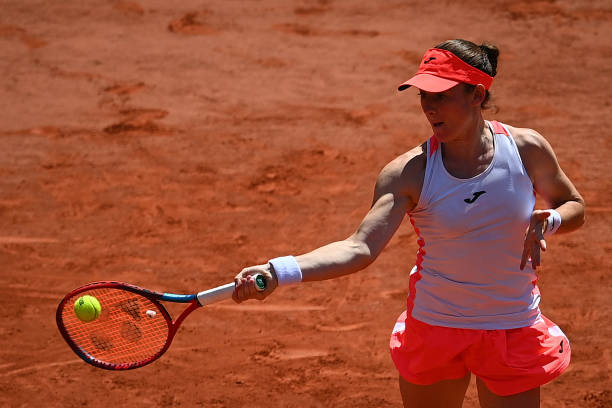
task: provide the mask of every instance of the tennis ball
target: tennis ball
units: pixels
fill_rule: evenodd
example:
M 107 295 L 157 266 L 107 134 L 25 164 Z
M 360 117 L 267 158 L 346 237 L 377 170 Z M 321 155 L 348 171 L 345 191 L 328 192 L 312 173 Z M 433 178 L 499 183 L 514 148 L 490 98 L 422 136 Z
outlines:
M 76 315 L 81 321 L 86 322 L 90 322 L 96 319 L 100 316 L 101 310 L 101 306 L 98 300 L 94 297 L 89 295 L 85 295 L 77 299 L 74 305 L 74 311 Z

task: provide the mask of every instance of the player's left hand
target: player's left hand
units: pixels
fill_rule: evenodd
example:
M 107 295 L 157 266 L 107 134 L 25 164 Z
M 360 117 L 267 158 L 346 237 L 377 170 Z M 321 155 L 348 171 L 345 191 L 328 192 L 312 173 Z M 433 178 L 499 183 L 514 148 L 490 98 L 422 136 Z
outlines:
M 543 233 L 546 227 L 546 220 L 550 213 L 550 212 L 542 210 L 534 210 L 531 216 L 530 223 L 525 236 L 523 253 L 520 265 L 520 269 L 523 270 L 527 262 L 531 262 L 533 269 L 536 269 L 540 264 L 541 257 L 540 255 L 540 251 L 546 251 L 546 242 Z

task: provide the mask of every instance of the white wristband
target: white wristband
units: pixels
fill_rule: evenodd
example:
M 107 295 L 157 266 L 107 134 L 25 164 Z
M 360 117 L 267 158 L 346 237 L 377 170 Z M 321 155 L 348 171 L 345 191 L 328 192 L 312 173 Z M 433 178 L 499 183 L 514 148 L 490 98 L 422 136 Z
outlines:
M 272 259 L 269 262 L 275 273 L 278 281 L 278 286 L 285 285 L 295 283 L 300 283 L 302 280 L 302 273 L 298 263 L 293 256 L 286 256 Z
M 556 232 L 559 227 L 560 227 L 561 223 L 561 217 L 560 213 L 553 209 L 551 209 L 545 210 L 551 213 L 550 214 L 547 218 L 547 222 L 546 229 L 544 232 L 544 235 L 550 235 Z

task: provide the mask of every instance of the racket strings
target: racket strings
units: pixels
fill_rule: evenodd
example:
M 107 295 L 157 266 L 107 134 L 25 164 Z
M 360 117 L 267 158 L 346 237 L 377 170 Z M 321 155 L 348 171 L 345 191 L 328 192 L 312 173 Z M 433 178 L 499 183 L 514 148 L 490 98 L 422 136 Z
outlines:
M 117 365 L 138 363 L 150 359 L 162 350 L 168 337 L 169 327 L 166 318 L 156 303 L 145 297 L 119 288 L 96 288 L 74 296 L 66 302 L 62 311 L 62 321 L 69 336 L 79 349 L 89 356 L 106 363 Z M 96 320 L 89 322 L 84 322 L 78 319 L 73 309 L 74 302 L 81 296 L 88 294 L 97 298 L 101 306 L 100 316 Z

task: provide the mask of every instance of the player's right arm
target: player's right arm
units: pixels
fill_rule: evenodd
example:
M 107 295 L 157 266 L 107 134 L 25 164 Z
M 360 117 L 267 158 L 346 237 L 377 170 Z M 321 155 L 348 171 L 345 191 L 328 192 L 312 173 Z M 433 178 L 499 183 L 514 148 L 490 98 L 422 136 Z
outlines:
M 419 198 L 424 178 L 426 158 L 425 147 L 421 145 L 398 157 L 383 168 L 378 177 L 375 188 L 372 206 L 355 232 L 345 239 L 321 247 L 295 258 L 302 272 L 302 281 L 315 281 L 331 279 L 356 272 L 366 267 L 376 259 L 390 240 L 400 225 L 406 213 L 415 207 Z M 262 299 L 268 296 L 277 286 L 276 277 L 268 264 L 245 268 L 235 277 L 236 287 L 233 299 L 238 302 L 251 298 Z M 257 292 L 249 275 L 261 273 L 268 278 L 269 286 L 264 292 Z

